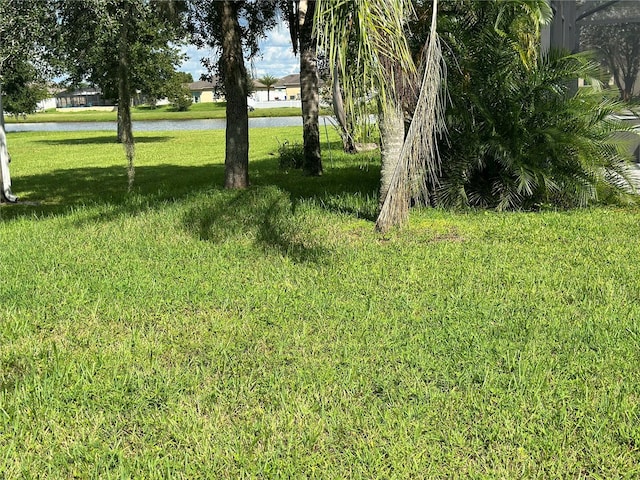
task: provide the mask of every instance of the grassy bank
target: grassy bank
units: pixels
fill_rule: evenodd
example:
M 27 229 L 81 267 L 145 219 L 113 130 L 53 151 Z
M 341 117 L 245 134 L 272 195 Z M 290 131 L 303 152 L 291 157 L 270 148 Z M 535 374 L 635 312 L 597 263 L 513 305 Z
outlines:
M 413 211 L 409 227 L 382 237 L 373 233 L 378 171 L 375 158 L 342 156 L 335 136 L 330 158 L 325 144 L 325 176 L 315 179 L 276 169 L 278 141 L 299 139 L 300 128 L 252 130 L 251 167 L 252 187 L 244 192 L 222 191 L 224 132 L 137 133 L 137 190 L 127 196 L 123 150 L 108 133 L 9 133 L 15 191 L 31 204 L 0 207 L 0 273 L 0 471 L 8 478 L 305 478 L 615 478 L 640 476 L 640 285 L 639 258 L 640 210 L 604 209 L 533 214 L 457 213 L 428 210 Z
M 202 103 L 192 105 L 188 111 L 182 112 L 174 111 L 171 106 L 160 106 L 153 109 L 146 107 L 132 107 L 132 118 L 139 121 L 170 120 L 215 119 L 225 119 L 226 103 Z M 62 110 L 50 110 L 22 117 L 6 116 L 5 121 L 9 123 L 64 122 L 80 122 L 117 121 L 117 111 L 108 112 L 87 110 L 86 111 L 66 112 Z M 277 108 L 257 109 L 249 113 L 249 117 L 272 117 L 295 116 L 302 114 L 299 108 L 283 107 Z

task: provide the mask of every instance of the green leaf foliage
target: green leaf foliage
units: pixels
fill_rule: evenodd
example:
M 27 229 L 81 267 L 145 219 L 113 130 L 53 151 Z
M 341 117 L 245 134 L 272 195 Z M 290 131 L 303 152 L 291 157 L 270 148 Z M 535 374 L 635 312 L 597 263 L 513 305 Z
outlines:
M 302 168 L 304 159 L 304 146 L 297 142 L 291 143 L 286 141 L 278 146 L 279 166 L 282 170 L 294 169 L 298 169 Z
M 121 27 L 126 21 L 128 25 L 128 39 L 127 55 L 130 66 L 129 83 L 133 95 L 137 89 L 144 94 L 156 98 L 167 96 L 176 73 L 175 69 L 184 59 L 177 46 L 184 34 L 173 13 L 167 11 L 165 2 L 124 0 L 94 0 L 85 2 L 60 2 L 59 13 L 63 31 L 63 45 L 66 69 L 73 84 L 86 80 L 100 87 L 106 97 L 114 99 L 118 97 L 118 50 Z
M 190 40 L 193 44 L 201 48 L 208 48 L 213 51 L 212 58 L 203 58 L 202 62 L 212 75 L 218 74 L 224 78 L 224 66 L 220 61 L 211 59 L 219 57 L 221 61 L 222 34 L 220 13 L 216 7 L 216 3 L 209 0 L 191 0 L 188 4 L 188 17 Z M 240 24 L 243 52 L 247 58 L 255 57 L 259 52 L 259 42 L 266 37 L 266 33 L 276 25 L 278 0 L 242 0 L 233 2 L 238 16 L 241 20 Z
M 315 20 L 315 28 L 318 33 L 319 49 L 324 51 L 332 68 L 336 65 L 340 71 L 346 111 L 359 117 L 367 117 L 369 112 L 368 100 L 375 95 L 383 110 L 394 107 L 399 100 L 397 94 L 401 89 L 404 79 L 415 74 L 415 69 L 404 33 L 404 28 L 407 20 L 413 11 L 411 3 L 406 0 L 355 0 L 351 1 L 337 0 L 320 0 L 317 5 Z
M 619 197 L 625 192 L 626 155 L 624 147 L 616 139 L 615 132 L 629 129 L 610 117 L 622 107 L 598 88 L 599 66 L 585 54 L 571 55 L 556 50 L 537 57 L 523 56 L 524 49 L 514 47 L 520 29 L 537 19 L 524 10 L 511 12 L 509 20 L 504 18 L 500 2 L 464 2 L 467 9 L 462 10 L 462 1 L 443 15 L 440 28 L 448 47 L 444 49 L 448 64 L 448 89 L 450 100 L 448 111 L 448 138 L 441 142 L 442 172 L 439 189 L 434 199 L 438 205 L 483 207 L 499 209 L 532 209 L 546 203 L 562 207 L 583 206 L 597 200 L 602 187 Z M 576 78 L 590 79 L 591 86 L 582 87 L 574 95 Z
M 56 22 L 57 16 L 55 12 L 56 2 L 52 0 L 0 0 L 0 81 L 11 66 L 19 62 L 30 61 L 35 69 L 41 74 L 54 72 L 57 61 L 56 48 L 59 43 L 59 33 Z
M 38 79 L 38 73 L 35 67 L 30 63 L 15 58 L 14 61 L 7 65 L 2 86 L 2 106 L 4 111 L 14 116 L 30 114 L 35 112 L 37 107 L 37 103 L 49 96 L 47 89 Z

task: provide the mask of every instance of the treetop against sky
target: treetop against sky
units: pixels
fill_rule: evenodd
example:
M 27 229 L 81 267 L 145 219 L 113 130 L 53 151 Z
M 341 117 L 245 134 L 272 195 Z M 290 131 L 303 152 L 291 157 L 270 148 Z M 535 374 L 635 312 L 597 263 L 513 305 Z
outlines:
M 268 33 L 267 38 L 260 43 L 260 53 L 251 63 L 247 65 L 253 75 L 259 77 L 266 75 L 270 75 L 280 78 L 292 73 L 297 73 L 299 70 L 299 60 L 293 53 L 289 33 L 285 24 L 281 22 L 277 27 Z M 200 58 L 214 55 L 207 49 L 199 49 L 193 46 L 187 46 L 182 48 L 189 58 L 183 64 L 180 69 L 193 75 L 194 80 L 198 80 L 202 74 L 206 73 L 206 69 L 200 62 Z

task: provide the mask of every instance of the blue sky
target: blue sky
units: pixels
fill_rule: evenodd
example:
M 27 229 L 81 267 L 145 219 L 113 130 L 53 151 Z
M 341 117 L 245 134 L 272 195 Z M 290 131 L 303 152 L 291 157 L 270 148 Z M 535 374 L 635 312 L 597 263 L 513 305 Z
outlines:
M 299 59 L 293 55 L 289 33 L 285 25 L 281 24 L 268 33 L 267 37 L 260 45 L 260 54 L 253 60 L 252 65 L 247 63 L 247 68 L 253 71 L 254 75 L 259 78 L 267 74 L 280 78 L 289 74 L 299 72 Z M 179 69 L 192 74 L 195 81 L 199 80 L 200 75 L 206 71 L 199 61 L 203 57 L 213 56 L 209 50 L 199 50 L 194 47 L 190 46 L 183 49 L 189 58 Z

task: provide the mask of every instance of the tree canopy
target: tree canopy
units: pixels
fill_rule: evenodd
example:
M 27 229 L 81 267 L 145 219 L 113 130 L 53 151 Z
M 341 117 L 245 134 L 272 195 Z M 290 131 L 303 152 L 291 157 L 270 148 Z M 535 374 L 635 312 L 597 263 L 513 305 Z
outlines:
M 132 92 L 139 90 L 146 94 L 158 98 L 166 95 L 166 89 L 184 57 L 178 46 L 184 39 L 184 33 L 180 24 L 163 7 L 161 1 L 107 0 L 94 0 L 90 2 L 60 2 L 60 17 L 65 68 L 73 84 L 85 80 L 100 87 L 107 98 L 118 99 L 118 50 L 120 46 L 121 27 L 126 20 L 128 26 L 127 53 L 130 65 L 129 84 Z
M 39 102 L 47 98 L 50 94 L 43 79 L 39 76 L 36 68 L 29 62 L 22 59 L 15 58 L 5 65 L 5 69 L 4 80 L 2 86 L 3 101 L 2 106 L 5 112 L 15 116 L 34 113 Z
M 18 103 L 23 103 L 22 108 L 28 107 L 31 102 L 28 97 L 38 93 L 33 87 L 32 82 L 55 71 L 56 57 L 55 51 L 59 41 L 59 30 L 56 23 L 56 7 L 54 2 L 50 0 L 0 0 L 0 92 L 4 89 L 3 84 L 10 69 L 14 73 L 9 73 L 13 78 L 8 80 L 13 83 L 10 87 L 12 91 L 12 104 L 19 110 Z M 0 93 L 0 126 L 4 127 L 2 97 Z M 24 93 L 18 92 L 19 82 L 27 88 Z

